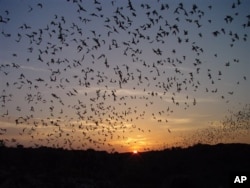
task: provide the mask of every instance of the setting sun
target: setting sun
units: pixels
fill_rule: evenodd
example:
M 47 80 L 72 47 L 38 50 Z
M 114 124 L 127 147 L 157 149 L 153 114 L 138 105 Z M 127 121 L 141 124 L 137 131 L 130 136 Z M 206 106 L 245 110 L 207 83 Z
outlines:
M 138 154 L 138 151 L 137 150 L 133 150 L 133 154 Z

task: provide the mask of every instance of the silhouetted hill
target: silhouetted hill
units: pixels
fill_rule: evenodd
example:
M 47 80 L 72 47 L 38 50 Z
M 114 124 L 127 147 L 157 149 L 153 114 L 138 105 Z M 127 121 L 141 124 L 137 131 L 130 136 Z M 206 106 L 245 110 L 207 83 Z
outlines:
M 111 187 L 155 187 L 202 187 L 206 188 L 217 187 L 227 187 L 229 177 L 231 173 L 240 171 L 249 171 L 250 167 L 250 145 L 244 144 L 219 144 L 214 146 L 206 145 L 197 145 L 185 149 L 177 148 L 168 149 L 161 151 L 155 151 L 140 153 L 136 155 L 129 153 L 116 153 L 110 154 L 104 151 L 95 151 L 90 149 L 85 151 L 72 151 L 60 149 L 55 149 L 43 147 L 41 148 L 12 148 L 0 147 L 0 154 L 1 165 L 0 172 L 0 187 L 93 187 L 98 188 Z

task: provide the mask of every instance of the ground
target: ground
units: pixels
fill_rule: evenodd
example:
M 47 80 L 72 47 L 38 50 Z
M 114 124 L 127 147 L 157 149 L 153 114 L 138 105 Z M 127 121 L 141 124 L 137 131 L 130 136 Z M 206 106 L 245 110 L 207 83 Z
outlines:
M 157 187 L 163 188 L 168 187 L 187 187 L 200 187 L 208 188 L 215 187 L 228 187 L 231 175 L 237 172 L 249 171 L 250 167 L 250 145 L 242 144 L 219 144 L 214 146 L 206 145 L 197 145 L 184 149 L 178 148 L 174 148 L 161 151 L 154 151 L 142 153 L 108 153 L 104 151 L 95 151 L 91 149 L 84 151 L 71 151 L 60 149 L 44 148 L 11 148 L 1 147 L 0 152 L 1 167 L 0 170 L 0 187 L 39 187 L 64 187 L 105 188 L 122 187 L 120 188 L 142 187 L 142 188 Z

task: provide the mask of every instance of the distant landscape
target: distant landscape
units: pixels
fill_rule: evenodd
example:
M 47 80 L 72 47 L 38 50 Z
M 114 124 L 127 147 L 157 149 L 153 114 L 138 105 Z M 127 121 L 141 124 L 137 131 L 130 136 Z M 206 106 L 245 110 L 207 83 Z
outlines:
M 160 151 L 152 151 L 134 154 L 132 153 L 108 153 L 104 151 L 96 151 L 92 149 L 88 149 L 84 151 L 57 149 L 44 147 L 36 148 L 25 148 L 20 146 L 16 148 L 11 148 L 3 146 L 0 149 L 0 158 L 1 162 L 0 175 L 0 187 L 80 187 L 89 188 L 120 187 L 122 188 L 129 187 L 202 187 L 207 188 L 216 187 L 228 187 L 230 175 L 236 172 L 247 172 L 250 168 L 250 145 L 246 144 L 226 144 L 208 145 L 198 144 L 188 148 L 179 148 L 177 147 Z

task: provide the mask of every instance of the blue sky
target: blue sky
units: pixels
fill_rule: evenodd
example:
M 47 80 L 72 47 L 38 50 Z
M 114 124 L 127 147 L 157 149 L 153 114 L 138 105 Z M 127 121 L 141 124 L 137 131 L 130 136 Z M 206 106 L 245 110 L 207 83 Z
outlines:
M 0 39 L 1 117 L 2 136 L 9 145 L 20 143 L 29 146 L 47 145 L 47 146 L 83 149 L 90 148 L 121 151 L 155 149 L 167 146 L 193 144 L 197 139 L 196 132 L 211 127 L 220 128 L 222 119 L 228 114 L 228 110 L 241 110 L 249 101 L 249 47 L 249 1 L 209 1 L 159 1 L 155 4 L 150 1 L 132 1 L 132 11 L 129 7 L 129 1 L 74 1 L 4 1 L 0 1 L 1 29 Z M 223 142 L 249 142 L 248 133 L 241 134 L 235 133 L 237 139 L 224 138 L 223 132 L 219 131 Z M 211 143 L 218 142 L 214 139 Z

